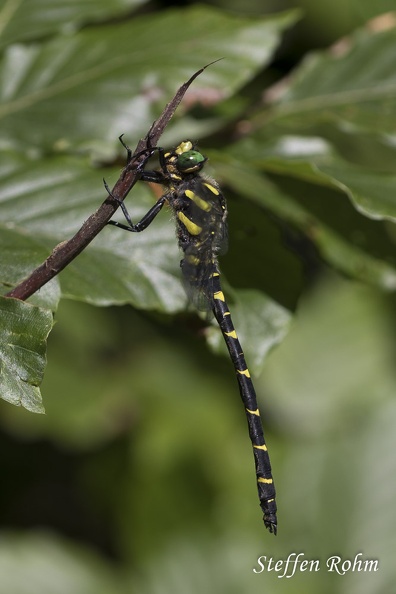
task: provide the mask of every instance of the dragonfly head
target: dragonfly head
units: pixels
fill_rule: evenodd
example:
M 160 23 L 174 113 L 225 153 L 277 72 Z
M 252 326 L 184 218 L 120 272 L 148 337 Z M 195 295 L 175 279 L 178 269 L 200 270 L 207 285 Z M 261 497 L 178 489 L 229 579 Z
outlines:
M 200 171 L 206 162 L 207 158 L 203 156 L 200 152 L 194 149 L 192 142 L 187 140 L 180 143 L 175 150 L 177 157 L 176 166 L 179 172 L 183 174 L 195 173 Z

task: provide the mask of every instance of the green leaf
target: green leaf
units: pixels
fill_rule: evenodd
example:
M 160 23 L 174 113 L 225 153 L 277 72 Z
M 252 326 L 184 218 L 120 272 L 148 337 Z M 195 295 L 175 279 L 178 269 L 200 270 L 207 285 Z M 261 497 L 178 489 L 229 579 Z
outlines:
M 0 260 L 0 279 L 1 293 L 6 293 L 27 276 L 38 266 L 43 262 L 48 255 L 48 251 L 34 236 L 30 236 L 25 232 L 17 228 L 11 228 L 0 225 L 0 250 L 2 256 Z M 41 307 L 56 310 L 60 297 L 60 290 L 59 279 L 56 277 L 44 286 L 29 299 L 30 302 Z
M 318 168 L 332 182 L 345 190 L 358 211 L 373 219 L 385 219 L 396 222 L 396 175 L 382 174 L 368 171 L 349 166 L 345 163 L 341 162 L 332 164 L 324 164 Z
M 40 45 L 9 47 L 0 64 L 0 76 L 6 83 L 2 86 L 0 109 L 0 140 L 8 145 L 62 150 L 81 148 L 115 147 L 120 134 L 127 133 L 135 138 L 145 135 L 154 118 L 180 85 L 204 65 L 218 58 L 225 57 L 195 81 L 191 97 L 199 99 L 199 94 L 204 91 L 216 101 L 230 96 L 270 61 L 279 42 L 281 32 L 296 19 L 296 13 L 292 12 L 254 20 L 230 15 L 205 6 L 193 6 L 182 10 L 169 10 L 156 14 L 144 15 L 120 24 L 92 27 L 78 33 L 60 36 Z
M 396 157 L 392 133 L 396 124 L 396 80 L 393 67 L 393 50 L 396 37 L 396 28 L 375 33 L 370 29 L 359 31 L 333 50 L 312 54 L 283 86 L 272 103 L 271 110 L 263 109 L 251 120 L 255 133 L 247 141 L 234 147 L 233 155 L 242 154 L 262 170 L 334 188 L 344 193 L 359 212 L 370 218 L 395 221 L 396 213 Z
M 396 27 L 376 33 L 369 29 L 360 30 L 343 43 L 325 52 L 312 53 L 294 74 L 289 83 L 284 86 L 279 99 L 275 102 L 271 119 L 279 120 L 278 124 L 290 131 L 303 125 L 324 122 L 340 123 L 343 121 L 359 129 L 386 133 L 396 128 L 396 76 L 394 66 L 394 50 L 396 39 Z
M 145 0 L 96 0 L 44 0 L 4 0 L 0 12 L 1 29 L 0 34 L 0 44 L 1 48 L 16 42 L 36 39 L 48 35 L 70 28 L 71 29 L 82 25 L 87 21 L 97 21 L 107 18 L 116 18 L 134 8 L 144 4 Z
M 164 230 L 160 229 L 160 220 L 157 221 L 157 226 L 137 239 L 135 235 L 125 233 L 121 238 L 115 229 L 109 227 L 95 241 L 93 246 L 88 248 L 77 260 L 72 262 L 61 276 L 62 295 L 99 305 L 122 304 L 128 303 L 138 308 L 173 313 L 186 307 L 186 297 L 180 281 L 180 255 L 175 241 L 173 225 L 163 218 Z M 132 214 L 137 212 L 135 206 L 131 210 Z
M 53 325 L 52 312 L 17 300 L 0 297 L 1 332 L 0 379 L 0 394 L 3 399 L 15 405 L 22 406 L 32 412 L 40 413 L 44 412 L 41 399 L 41 395 L 38 387 L 41 383 L 46 362 L 45 352 L 46 346 L 46 339 Z
M 354 144 L 370 141 L 370 153 L 362 155 L 355 150 L 353 163 L 338 154 L 339 146 L 332 146 L 326 138 L 303 136 L 284 136 L 270 143 L 262 142 L 257 138 L 235 145 L 232 150 L 233 156 L 244 154 L 245 159 L 249 160 L 264 171 L 292 177 L 343 191 L 358 211 L 373 219 L 386 219 L 392 221 L 396 221 L 396 190 L 395 159 L 394 151 L 387 148 L 375 138 L 366 138 L 360 134 L 343 134 L 342 139 Z M 368 169 L 367 164 L 380 151 L 380 161 L 376 168 L 375 163 Z M 337 142 L 342 140 L 337 133 Z M 358 159 L 363 162 L 357 164 Z

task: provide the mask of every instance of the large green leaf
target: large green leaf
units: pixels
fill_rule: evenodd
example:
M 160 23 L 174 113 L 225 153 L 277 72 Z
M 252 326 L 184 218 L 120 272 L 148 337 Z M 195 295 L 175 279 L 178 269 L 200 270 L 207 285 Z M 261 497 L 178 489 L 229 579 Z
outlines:
M 46 339 L 52 327 L 52 314 L 50 310 L 45 310 L 17 300 L 0 297 L 1 336 L 0 345 L 1 352 L 0 359 L 0 396 L 5 400 L 13 404 L 22 406 L 33 412 L 43 412 L 40 392 L 38 387 L 41 383 L 46 362 Z
M 302 65 L 293 75 L 289 84 L 285 85 L 279 99 L 275 102 L 270 119 L 278 120 L 280 125 L 290 131 L 308 123 L 327 122 L 340 123 L 345 122 L 360 129 L 386 133 L 396 130 L 396 75 L 394 67 L 394 50 L 396 39 L 396 27 L 375 33 L 372 29 L 360 30 L 342 44 L 326 52 L 313 53 L 305 59 Z
M 31 40 L 63 30 L 67 27 L 73 28 L 89 21 L 97 21 L 105 18 L 116 17 L 142 4 L 146 0 L 96 0 L 40 0 L 3 0 L 0 7 L 0 44 L 1 48 L 18 41 Z
M 326 186 L 344 192 L 358 211 L 373 219 L 385 219 L 396 222 L 396 198 L 395 151 L 383 145 L 376 138 L 371 138 L 370 154 L 365 151 L 363 155 L 356 151 L 354 153 L 354 162 L 349 161 L 346 154 L 343 158 L 338 152 L 341 147 L 332 145 L 327 138 L 304 136 L 284 136 L 273 142 L 262 141 L 259 137 L 235 145 L 232 150 L 232 155 L 243 155 L 245 160 L 249 160 L 266 172 L 289 176 L 315 184 Z M 357 144 L 366 141 L 359 134 L 341 136 L 348 142 Z M 381 147 L 380 164 L 375 164 L 375 157 Z M 368 160 L 372 160 L 372 166 L 368 168 Z M 341 135 L 337 135 L 339 143 Z
M 383 174 L 372 172 L 349 166 L 343 162 L 335 163 L 324 164 L 318 167 L 319 171 L 326 175 L 330 181 L 344 189 L 357 209 L 364 214 L 374 219 L 387 219 L 396 223 L 396 175 L 384 173 Z
M 270 61 L 279 42 L 281 32 L 295 20 L 295 12 L 253 20 L 229 15 L 205 6 L 195 6 L 181 10 L 173 10 L 137 17 L 122 24 L 93 27 L 77 33 L 60 36 L 40 45 L 9 47 L 0 65 L 0 76 L 6 83 L 2 86 L 0 109 L 0 141 L 23 147 L 38 146 L 42 149 L 92 148 L 94 143 L 115 145 L 117 137 L 124 131 L 135 138 L 145 134 L 154 118 L 183 82 L 204 65 L 218 58 L 225 57 L 195 81 L 193 92 L 198 94 L 204 90 L 215 100 L 229 97 Z

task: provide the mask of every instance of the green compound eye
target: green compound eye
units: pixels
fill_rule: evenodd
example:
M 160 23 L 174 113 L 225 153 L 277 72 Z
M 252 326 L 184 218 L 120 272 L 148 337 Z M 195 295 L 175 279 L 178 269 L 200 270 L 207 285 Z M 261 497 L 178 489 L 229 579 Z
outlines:
M 203 166 L 206 160 L 206 159 L 200 152 L 193 150 L 189 150 L 179 155 L 177 161 L 177 167 L 180 172 L 185 173 L 195 172 L 200 170 Z

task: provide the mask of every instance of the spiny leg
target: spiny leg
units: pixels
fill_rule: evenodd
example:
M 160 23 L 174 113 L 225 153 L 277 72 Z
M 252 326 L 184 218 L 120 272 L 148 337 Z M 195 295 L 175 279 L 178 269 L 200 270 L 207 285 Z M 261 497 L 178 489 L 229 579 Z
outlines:
M 123 134 L 119 138 L 121 143 L 127 151 L 127 161 L 125 171 L 131 161 L 146 153 L 149 153 L 144 161 L 138 166 L 137 170 L 140 175 L 140 180 L 158 184 L 166 184 L 167 179 L 166 174 L 166 167 L 164 159 L 164 150 L 160 147 L 153 147 L 149 146 L 149 138 L 147 141 L 147 148 L 133 156 L 130 148 L 123 140 Z M 159 212 L 167 199 L 167 195 L 162 196 L 157 202 L 138 223 L 134 224 L 130 216 L 125 203 L 112 193 L 105 179 L 103 179 L 104 186 L 109 195 L 117 202 L 121 208 L 128 225 L 122 224 L 116 221 L 110 220 L 107 224 L 113 225 L 128 231 L 135 232 L 139 232 L 145 229 L 152 221 Z M 163 171 L 144 171 L 143 169 L 147 161 L 157 149 L 160 156 L 160 163 Z
M 142 163 L 138 165 L 137 170 L 141 174 L 148 159 L 153 155 L 156 150 L 164 151 L 158 147 L 151 146 L 150 137 L 147 135 L 146 140 L 147 147 L 141 151 L 133 155 L 131 148 L 124 142 L 123 138 L 124 134 L 121 134 L 118 139 L 126 151 L 127 155 L 126 162 L 124 170 L 123 177 L 128 170 L 130 163 L 135 160 L 141 156 L 146 154 L 146 159 Z
M 131 161 L 132 159 L 132 151 L 128 145 L 124 142 L 123 138 L 124 134 L 121 134 L 118 139 L 119 139 L 119 141 L 127 152 L 126 164 L 125 167 L 127 167 Z
M 163 195 L 154 205 L 142 218 L 138 223 L 134 224 L 132 221 L 128 211 L 123 201 L 121 200 L 113 194 L 105 180 L 103 180 L 105 188 L 108 193 L 120 206 L 128 225 L 123 224 L 116 221 L 111 220 L 106 223 L 131 232 L 140 232 L 147 228 L 158 214 L 162 208 L 167 199 L 167 194 Z

